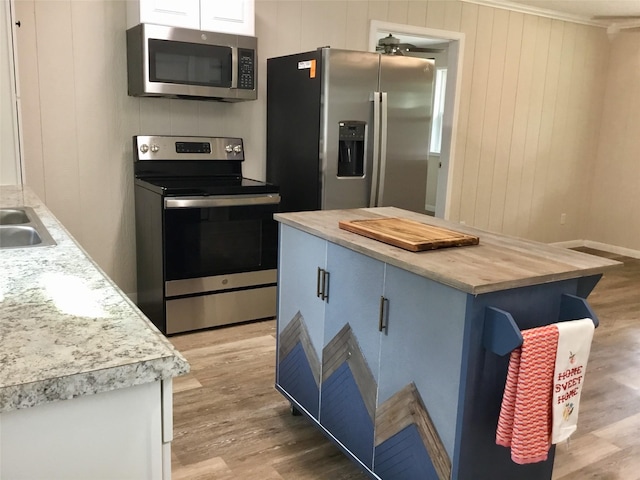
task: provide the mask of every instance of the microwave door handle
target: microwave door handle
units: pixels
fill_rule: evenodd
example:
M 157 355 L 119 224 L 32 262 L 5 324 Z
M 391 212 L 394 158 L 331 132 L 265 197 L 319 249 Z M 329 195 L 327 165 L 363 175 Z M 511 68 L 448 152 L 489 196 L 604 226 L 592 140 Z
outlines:
M 237 89 L 238 83 L 238 47 L 231 47 L 231 59 L 232 57 L 231 66 L 231 89 Z
M 194 208 L 229 207 L 260 205 L 268 205 L 279 204 L 281 199 L 280 194 L 264 194 L 262 195 L 240 195 L 208 196 L 188 197 L 190 196 L 180 197 L 169 197 L 164 199 L 164 209 Z

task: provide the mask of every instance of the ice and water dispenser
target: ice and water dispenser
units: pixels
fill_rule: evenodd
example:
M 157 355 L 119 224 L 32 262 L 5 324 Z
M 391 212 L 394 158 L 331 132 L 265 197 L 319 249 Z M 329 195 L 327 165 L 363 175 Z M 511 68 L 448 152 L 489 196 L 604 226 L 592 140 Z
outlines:
M 338 177 L 360 177 L 364 176 L 364 170 L 365 130 L 366 122 L 360 121 L 340 121 L 339 126 L 338 170 L 337 171 Z

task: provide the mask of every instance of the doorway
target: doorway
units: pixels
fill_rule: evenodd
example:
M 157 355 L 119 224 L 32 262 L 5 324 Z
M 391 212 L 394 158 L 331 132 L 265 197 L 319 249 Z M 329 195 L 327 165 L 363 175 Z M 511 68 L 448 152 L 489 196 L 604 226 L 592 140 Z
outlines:
M 427 198 L 435 201 L 434 209 L 436 217 L 448 219 L 450 215 L 450 199 L 456 134 L 461 81 L 462 57 L 464 38 L 464 33 L 372 20 L 370 25 L 369 42 L 369 51 L 377 52 L 378 40 L 391 34 L 403 43 L 411 44 L 420 47 L 429 47 L 442 52 L 432 54 L 440 57 L 439 64 L 446 64 L 446 70 L 441 117 L 437 119 L 440 123 L 440 144 L 435 149 L 430 147 L 429 169 L 427 183 Z M 435 173 L 437 180 L 433 179 Z

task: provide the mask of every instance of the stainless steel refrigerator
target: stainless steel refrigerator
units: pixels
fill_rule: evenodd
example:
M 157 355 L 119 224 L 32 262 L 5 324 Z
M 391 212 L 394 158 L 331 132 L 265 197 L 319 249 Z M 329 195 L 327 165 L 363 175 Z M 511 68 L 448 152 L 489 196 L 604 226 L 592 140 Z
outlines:
M 427 163 L 432 114 L 434 62 L 428 59 L 332 49 L 328 47 L 309 52 L 267 59 L 267 180 L 280 186 L 282 211 L 354 208 L 376 206 L 395 206 L 423 213 L 426 205 Z

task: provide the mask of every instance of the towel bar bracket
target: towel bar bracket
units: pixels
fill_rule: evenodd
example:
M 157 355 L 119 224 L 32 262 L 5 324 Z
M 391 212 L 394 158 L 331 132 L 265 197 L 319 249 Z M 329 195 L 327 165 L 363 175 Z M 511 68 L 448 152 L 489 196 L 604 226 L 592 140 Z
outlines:
M 510 313 L 494 307 L 486 307 L 485 314 L 483 337 L 483 344 L 486 349 L 498 355 L 503 356 L 522 345 L 523 339 L 521 331 Z M 600 322 L 585 298 L 569 294 L 561 294 L 558 322 L 576 320 L 586 318 L 591 318 L 597 328 Z
M 483 343 L 486 349 L 502 356 L 506 355 L 516 348 L 522 345 L 523 339 L 521 332 L 510 313 L 493 307 L 487 307 L 485 313 L 485 319 L 483 337 Z

